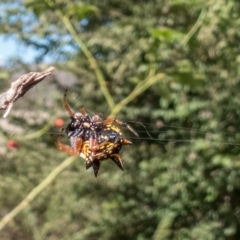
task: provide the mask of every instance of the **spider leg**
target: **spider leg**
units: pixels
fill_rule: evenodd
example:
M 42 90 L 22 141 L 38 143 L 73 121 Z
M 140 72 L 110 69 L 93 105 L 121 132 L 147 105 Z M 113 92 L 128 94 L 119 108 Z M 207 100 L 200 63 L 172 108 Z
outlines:
M 90 119 L 94 122 L 96 122 L 101 118 L 99 114 L 95 114 L 97 115 L 95 115 Z
M 80 153 L 82 149 L 82 145 L 83 143 L 82 138 L 76 137 L 70 137 L 70 139 L 71 145 L 75 152 L 76 152 Z
M 124 171 L 123 167 L 123 163 L 121 158 L 119 154 L 115 154 L 115 155 L 111 157 L 111 160 L 115 162 L 120 169 Z
M 82 139 L 80 138 L 75 137 L 71 137 L 70 139 L 71 143 L 71 146 L 65 145 L 67 144 L 62 144 L 58 138 L 57 141 L 55 143 L 56 146 L 60 151 L 65 152 L 71 155 L 76 155 L 80 153 L 81 152 L 82 144 Z
M 55 144 L 58 149 L 63 152 L 65 152 L 71 155 L 76 155 L 80 152 L 77 152 L 71 147 L 67 145 L 63 144 L 58 141 L 56 141 Z
M 92 153 L 92 155 L 96 154 L 96 153 L 100 148 L 96 138 L 95 139 L 92 135 L 89 140 L 89 148 Z
M 74 117 L 75 114 L 71 108 L 67 101 L 67 97 L 66 99 L 67 95 L 67 88 L 65 91 L 63 103 L 64 107 L 68 113 L 70 115 L 68 116 Z
M 108 118 L 101 123 L 104 125 L 104 126 L 108 124 L 110 124 L 114 122 L 120 125 L 127 127 L 128 129 L 129 130 L 137 136 L 138 136 L 137 132 L 131 127 L 130 126 L 130 125 L 125 122 L 123 122 L 115 118 L 111 117 Z
M 84 116 L 88 115 L 87 114 L 84 108 L 82 106 L 79 110 L 80 113 Z

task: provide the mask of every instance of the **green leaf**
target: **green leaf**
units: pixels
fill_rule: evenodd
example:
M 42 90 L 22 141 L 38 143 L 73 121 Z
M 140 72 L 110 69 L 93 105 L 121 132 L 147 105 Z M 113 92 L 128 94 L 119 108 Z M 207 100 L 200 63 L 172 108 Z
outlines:
M 161 41 L 159 42 L 166 43 L 171 42 L 180 41 L 180 40 L 184 35 L 184 34 L 180 32 L 173 29 L 167 28 L 162 28 L 164 27 L 150 30 L 151 35 L 155 38 L 159 39 Z
M 70 6 L 66 8 L 65 13 L 68 17 L 74 17 L 78 19 L 83 19 L 88 17 L 91 16 L 95 15 L 95 16 L 99 15 L 99 11 L 98 8 L 92 5 L 88 5 L 81 3 L 74 3 L 76 4 L 71 4 Z
M 48 9 L 50 9 L 50 8 L 46 1 L 36 0 L 38 1 L 32 0 L 26 0 L 25 2 L 25 6 L 30 9 L 38 16 L 39 16 L 43 13 Z

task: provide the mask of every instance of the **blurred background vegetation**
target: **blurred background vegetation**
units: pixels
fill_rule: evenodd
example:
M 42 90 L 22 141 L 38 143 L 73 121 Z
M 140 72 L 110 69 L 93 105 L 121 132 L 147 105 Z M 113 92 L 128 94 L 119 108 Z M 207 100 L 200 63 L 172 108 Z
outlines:
M 240 3 L 236 0 L 148 0 L 121 0 L 81 1 L 59 0 L 34 0 L 16 1 L 2 0 L 0 4 L 0 34 L 10 39 L 15 37 L 20 45 L 36 49 L 37 54 L 32 64 L 25 64 L 17 54 L 0 69 L 0 88 L 2 93 L 11 82 L 24 73 L 47 69 L 47 58 L 56 69 L 54 74 L 29 92 L 15 104 L 8 118 L 0 120 L 0 219 L 11 210 L 56 167 L 68 157 L 56 149 L 51 133 L 58 133 L 56 118 L 64 119 L 66 127 L 69 119 L 61 104 L 65 87 L 69 90 L 68 100 L 75 110 L 82 106 L 105 117 L 111 114 L 123 120 L 134 121 L 130 124 L 139 132 L 140 138 L 136 139 L 126 130 L 125 135 L 133 141 L 133 146 L 125 147 L 121 154 L 125 164 L 125 172 L 120 171 L 111 161 L 103 162 L 97 179 L 91 170 L 86 171 L 84 161 L 80 158 L 71 165 L 26 208 L 0 232 L 0 239 L 34 240 L 49 239 L 79 240 L 84 239 L 129 239 L 145 240 L 178 239 L 227 240 L 240 239 L 240 123 Z M 153 141 L 147 134 L 146 129 L 158 141 Z M 143 123 L 146 128 L 137 122 Z

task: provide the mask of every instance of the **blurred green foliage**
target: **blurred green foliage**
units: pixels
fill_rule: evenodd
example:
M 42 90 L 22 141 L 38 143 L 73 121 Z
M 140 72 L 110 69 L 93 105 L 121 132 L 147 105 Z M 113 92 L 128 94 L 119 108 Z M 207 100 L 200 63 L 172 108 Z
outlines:
M 240 133 L 240 46 L 240 3 L 235 0 L 206 1 L 188 0 L 183 1 L 177 0 L 166 1 L 162 0 L 139 1 L 129 0 L 73 1 L 65 0 L 33 1 L 27 0 L 23 3 L 12 1 L 1 1 L 0 6 L 5 9 L 0 16 L 0 33 L 10 36 L 17 35 L 20 43 L 29 46 L 34 46 L 38 52 L 36 63 L 40 63 L 47 55 L 52 58 L 56 67 L 73 75 L 77 80 L 73 85 L 68 86 L 68 77 L 62 83 L 56 79 L 38 86 L 15 106 L 7 121 L 1 121 L 0 176 L 0 216 L 2 217 L 14 207 L 59 164 L 63 161 L 67 154 L 57 152 L 50 133 L 58 131 L 52 127 L 47 133 L 27 140 L 28 134 L 38 131 L 58 117 L 68 120 L 62 106 L 62 97 L 65 85 L 69 90 L 69 102 L 77 110 L 81 105 L 95 112 L 102 112 L 107 118 L 110 109 L 98 83 L 97 78 L 83 51 L 77 45 L 63 23 L 61 16 L 65 16 L 74 26 L 80 38 L 95 59 L 104 77 L 105 84 L 116 105 L 128 96 L 137 85 L 150 77 L 163 73 L 165 77 L 147 89 L 123 107 L 117 117 L 121 119 L 143 122 L 153 137 L 163 141 L 152 141 L 143 127 L 136 122 L 130 123 L 141 135 L 141 139 L 133 139 L 134 145 L 123 149 L 122 154 L 125 165 L 125 172 L 119 171 L 111 161 L 103 162 L 97 180 L 91 171 L 86 171 L 82 158 L 64 172 L 0 233 L 0 239 L 62 239 L 66 240 L 95 239 L 129 239 L 146 240 L 174 239 L 231 240 L 240 238 L 240 164 L 239 156 Z M 17 59 L 10 65 L 11 71 L 6 68 L 1 70 L 1 86 L 10 85 L 4 80 L 7 75 L 20 70 L 26 72 L 29 67 L 21 64 L 21 59 Z M 5 147 L 9 138 L 15 138 L 21 147 L 14 150 Z M 174 141 L 174 139 L 184 139 L 188 141 Z M 126 135 L 130 138 L 131 134 L 126 131 Z

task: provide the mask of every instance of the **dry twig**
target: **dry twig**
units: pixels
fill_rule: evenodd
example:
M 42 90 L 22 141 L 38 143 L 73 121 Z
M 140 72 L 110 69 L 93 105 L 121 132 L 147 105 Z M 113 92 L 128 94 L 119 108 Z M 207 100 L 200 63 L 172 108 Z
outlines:
M 5 118 L 7 117 L 12 107 L 14 102 L 18 100 L 17 99 L 21 97 L 30 89 L 40 82 L 46 77 L 50 75 L 55 69 L 54 67 L 51 67 L 46 70 L 42 72 L 31 72 L 23 75 L 11 84 L 11 87 L 5 92 L 1 94 L 0 95 L 0 110 L 5 110 L 5 112 L 3 116 Z

